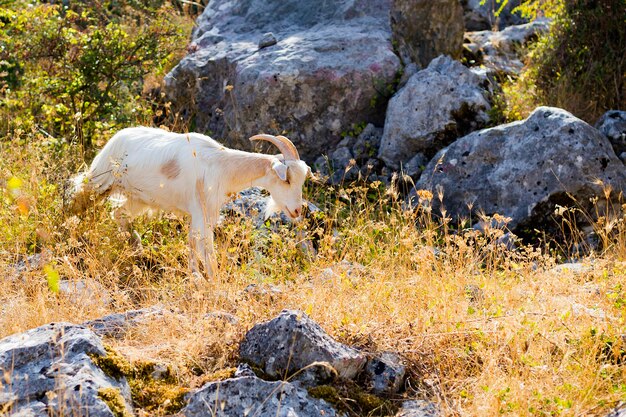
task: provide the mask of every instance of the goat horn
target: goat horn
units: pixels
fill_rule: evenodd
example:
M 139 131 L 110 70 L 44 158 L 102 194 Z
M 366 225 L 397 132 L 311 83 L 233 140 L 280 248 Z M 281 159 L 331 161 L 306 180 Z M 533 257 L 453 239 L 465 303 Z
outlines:
M 283 136 L 275 136 L 267 134 L 260 134 L 251 137 L 250 139 L 251 141 L 258 140 L 265 140 L 270 142 L 274 144 L 284 156 L 285 160 L 299 160 L 300 158 L 297 150 L 294 144 L 287 138 Z

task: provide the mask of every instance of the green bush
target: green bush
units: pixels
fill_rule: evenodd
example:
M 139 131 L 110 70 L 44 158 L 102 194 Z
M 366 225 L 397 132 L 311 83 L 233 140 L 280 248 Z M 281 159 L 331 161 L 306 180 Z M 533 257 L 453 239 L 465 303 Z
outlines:
M 554 22 L 549 33 L 540 39 L 531 52 L 526 70 L 510 90 L 513 94 L 513 105 L 511 111 L 514 117 L 525 116 L 523 107 L 532 108 L 536 105 L 550 105 L 563 108 L 593 124 L 601 114 L 610 109 L 626 109 L 626 0 L 531 0 L 524 2 L 520 8 L 530 18 L 545 15 L 553 17 Z
M 28 5 L 16 0 L 0 8 L 0 121 L 0 137 L 5 137 L 17 129 L 21 131 L 38 130 L 63 142 L 77 142 L 89 149 L 94 133 L 134 123 L 149 115 L 151 108 L 142 97 L 146 75 L 160 75 L 168 68 L 176 51 L 184 49 L 185 42 L 182 25 L 177 24 L 176 14 L 172 8 L 157 1 L 138 2 L 130 0 L 105 2 L 95 5 L 87 1 L 65 6 L 41 4 Z

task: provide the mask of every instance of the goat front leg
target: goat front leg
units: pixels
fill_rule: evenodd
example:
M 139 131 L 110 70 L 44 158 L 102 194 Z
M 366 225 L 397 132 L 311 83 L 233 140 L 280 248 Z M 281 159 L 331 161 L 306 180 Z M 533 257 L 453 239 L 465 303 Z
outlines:
M 190 256 L 190 265 L 192 272 L 199 272 L 199 268 L 198 259 L 200 258 L 204 265 L 205 271 L 208 277 L 213 277 L 217 270 L 217 263 L 215 253 L 213 227 L 207 223 L 202 215 L 192 216 L 189 234 Z
M 130 240 L 133 246 L 137 251 L 141 252 L 143 248 L 140 235 L 132 228 L 132 224 L 128 213 L 123 208 L 119 208 L 114 211 L 113 216 L 119 227 L 121 231 L 130 235 Z

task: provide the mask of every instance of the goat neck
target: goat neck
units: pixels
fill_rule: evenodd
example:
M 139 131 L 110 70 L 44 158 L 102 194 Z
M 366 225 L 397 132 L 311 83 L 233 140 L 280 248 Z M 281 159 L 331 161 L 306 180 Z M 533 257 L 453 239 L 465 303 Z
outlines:
M 275 157 L 270 155 L 240 151 L 238 150 L 227 149 L 223 152 L 228 152 L 229 156 L 222 169 L 222 178 L 229 179 L 228 183 L 224 185 L 226 194 L 236 193 L 250 187 L 255 186 L 265 187 L 265 182 L 264 180 L 271 168 L 272 163 Z

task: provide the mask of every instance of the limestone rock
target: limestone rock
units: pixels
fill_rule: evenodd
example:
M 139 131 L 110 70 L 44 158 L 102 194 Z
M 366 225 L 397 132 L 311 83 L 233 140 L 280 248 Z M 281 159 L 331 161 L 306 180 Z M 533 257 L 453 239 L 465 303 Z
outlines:
M 360 133 L 346 136 L 337 146 L 336 149 L 332 150 L 326 155 L 319 157 L 314 164 L 314 168 L 321 174 L 328 177 L 328 181 L 332 184 L 340 184 L 360 179 L 375 181 L 374 177 L 379 170 L 380 166 L 380 162 L 377 157 L 383 130 L 371 124 L 367 124 Z
M 259 0 L 215 0 L 210 2 L 198 22 L 192 38 L 197 50 L 185 57 L 166 77 L 166 91 L 175 104 L 195 117 L 197 130 L 211 132 L 228 146 L 244 149 L 253 149 L 247 137 L 260 132 L 275 133 L 286 131 L 304 159 L 311 161 L 339 142 L 341 133 L 348 130 L 352 124 L 367 121 L 381 124 L 386 99 L 379 94 L 392 84 L 402 65 L 392 48 L 389 0 L 376 0 L 365 2 L 354 0 L 334 0 L 322 2 L 305 2 L 297 0 L 270 2 Z M 259 49 L 259 40 L 270 31 L 278 41 L 275 45 Z
M 251 367 L 247 364 L 239 364 L 236 369 L 235 374 L 234 372 L 234 377 L 255 377 L 256 375 Z
M 327 362 L 315 362 L 308 365 L 300 370 L 288 380 L 291 382 L 305 388 L 309 388 L 321 385 L 327 385 L 333 383 L 338 377 L 337 371 Z
M 618 404 L 615 409 L 610 412 L 606 417 L 626 417 L 626 403 L 622 402 L 623 403 Z
M 237 194 L 233 200 L 224 205 L 221 211 L 222 216 L 220 220 L 223 221 L 226 216 L 234 216 L 247 217 L 251 218 L 255 226 L 259 228 L 263 226 L 265 222 L 265 211 L 267 204 L 269 194 L 264 190 L 258 187 L 254 187 L 244 190 Z M 283 212 L 270 215 L 271 219 L 287 224 L 293 222 Z M 312 202 L 304 201 L 303 204 L 307 209 L 304 215 L 308 216 L 320 209 Z
M 334 340 L 316 323 L 303 312 L 291 310 L 283 310 L 277 317 L 267 322 L 258 324 L 249 331 L 240 345 L 240 355 L 241 359 L 259 366 L 267 374 L 276 377 L 283 377 L 291 374 L 315 362 L 327 362 L 338 372 L 339 376 L 348 379 L 354 378 L 363 367 L 366 361 L 365 355 L 355 349 L 344 345 Z
M 489 100 L 489 93 L 485 85 L 489 81 L 445 55 L 436 59 L 424 70 L 417 72 L 407 83 L 389 102 L 383 135 L 378 156 L 390 167 L 397 169 L 410 160 L 418 153 L 431 157 L 439 150 L 461 136 L 484 126 L 489 119 L 487 112 L 491 107 Z
M 626 163 L 626 111 L 611 110 L 607 112 L 596 122 L 595 127 L 609 139 L 617 156 L 624 162 Z
M 267 32 L 269 33 L 264 34 L 260 40 L 259 43 L 259 49 L 275 45 L 277 41 L 276 37 L 271 32 Z
M 443 415 L 435 404 L 427 401 L 419 400 L 410 400 L 404 402 L 395 417 L 438 417 Z
M 589 198 L 604 195 L 598 180 L 612 187 L 614 195 L 625 189 L 626 175 L 624 166 L 616 157 L 607 138 L 583 121 L 558 108 L 539 107 L 525 120 L 472 133 L 458 140 L 437 154 L 429 164 L 416 185 L 416 189 L 432 190 L 436 196 L 439 189 L 443 192 L 443 202 L 448 214 L 454 218 L 469 217 L 471 208 L 474 217 L 480 211 L 489 216 L 496 213 L 512 219 L 507 226 L 514 232 L 518 229 L 545 227 L 547 232 L 551 234 L 550 225 L 554 226 L 555 207 L 575 206 L 589 213 L 595 213 Z M 596 204 L 601 213 L 604 206 L 613 202 L 601 199 Z M 439 213 L 439 201 L 437 197 L 432 200 L 434 213 Z M 580 218 L 578 223 L 584 226 L 584 219 Z
M 530 23 L 512 26 L 510 26 L 501 31 L 492 31 L 488 30 L 466 33 L 464 46 L 469 52 L 470 61 L 475 61 L 471 64 L 481 64 L 501 75 L 519 75 L 523 67 L 523 46 L 536 39 L 542 34 L 549 30 L 550 22 L 548 19 L 538 19 Z
M 283 294 L 283 290 L 279 287 L 273 284 L 257 284 L 253 283 L 246 286 L 242 291 L 244 293 L 254 298 L 260 299 L 265 298 L 273 298 L 279 296 Z
M 116 417 L 99 394 L 103 390 L 119 393 L 119 397 L 129 413 L 131 412 L 130 389 L 124 378 L 118 380 L 106 375 L 90 358 L 90 354 L 104 356 L 106 353 L 101 341 L 94 333 L 84 327 L 65 323 L 52 323 L 18 334 L 0 340 L 0 381 L 11 383 L 0 385 L 0 405 L 10 411 L 10 415 L 37 416 L 60 415 L 68 410 L 77 415 L 88 415 L 92 417 Z
M 406 368 L 401 362 L 400 358 L 397 354 L 390 352 L 382 352 L 382 353 L 368 360 L 365 369 L 365 375 L 370 389 L 376 394 L 394 394 L 400 391 L 403 387 Z
M 452 56 L 456 58 L 460 57 L 464 30 L 463 17 L 463 10 L 458 0 L 392 0 L 393 4 L 391 15 L 392 28 L 399 53 L 405 65 L 413 62 L 423 68 L 427 66 L 433 59 L 443 54 Z
M 91 329 L 97 334 L 102 337 L 107 337 L 122 338 L 130 328 L 134 327 L 151 318 L 164 315 L 165 311 L 162 307 L 156 306 L 136 310 L 132 310 L 121 313 L 113 313 L 97 319 L 86 321 L 82 325 Z
M 93 308 L 110 305 L 111 301 L 111 296 L 104 286 L 97 281 L 89 279 L 72 280 L 62 279 L 58 284 L 59 294 L 65 297 L 72 303 Z
M 338 414 L 329 404 L 322 400 L 313 398 L 308 395 L 307 391 L 291 383 L 280 381 L 271 382 L 265 381 L 253 376 L 245 376 L 207 384 L 196 392 L 188 396 L 188 404 L 180 413 L 186 417 L 203 417 L 207 416 L 228 417 L 254 416 L 259 417 L 286 417 L 337 416 Z
M 509 0 L 502 8 L 503 0 L 460 0 L 463 6 L 465 26 L 467 31 L 475 31 L 499 29 L 501 30 L 508 26 L 526 23 L 518 12 L 513 12 L 514 9 L 521 4 L 521 0 Z M 501 12 L 496 16 L 497 11 Z
M 218 310 L 207 313 L 204 316 L 205 319 L 220 321 L 233 325 L 237 325 L 239 323 L 239 319 L 234 315 L 225 311 Z

